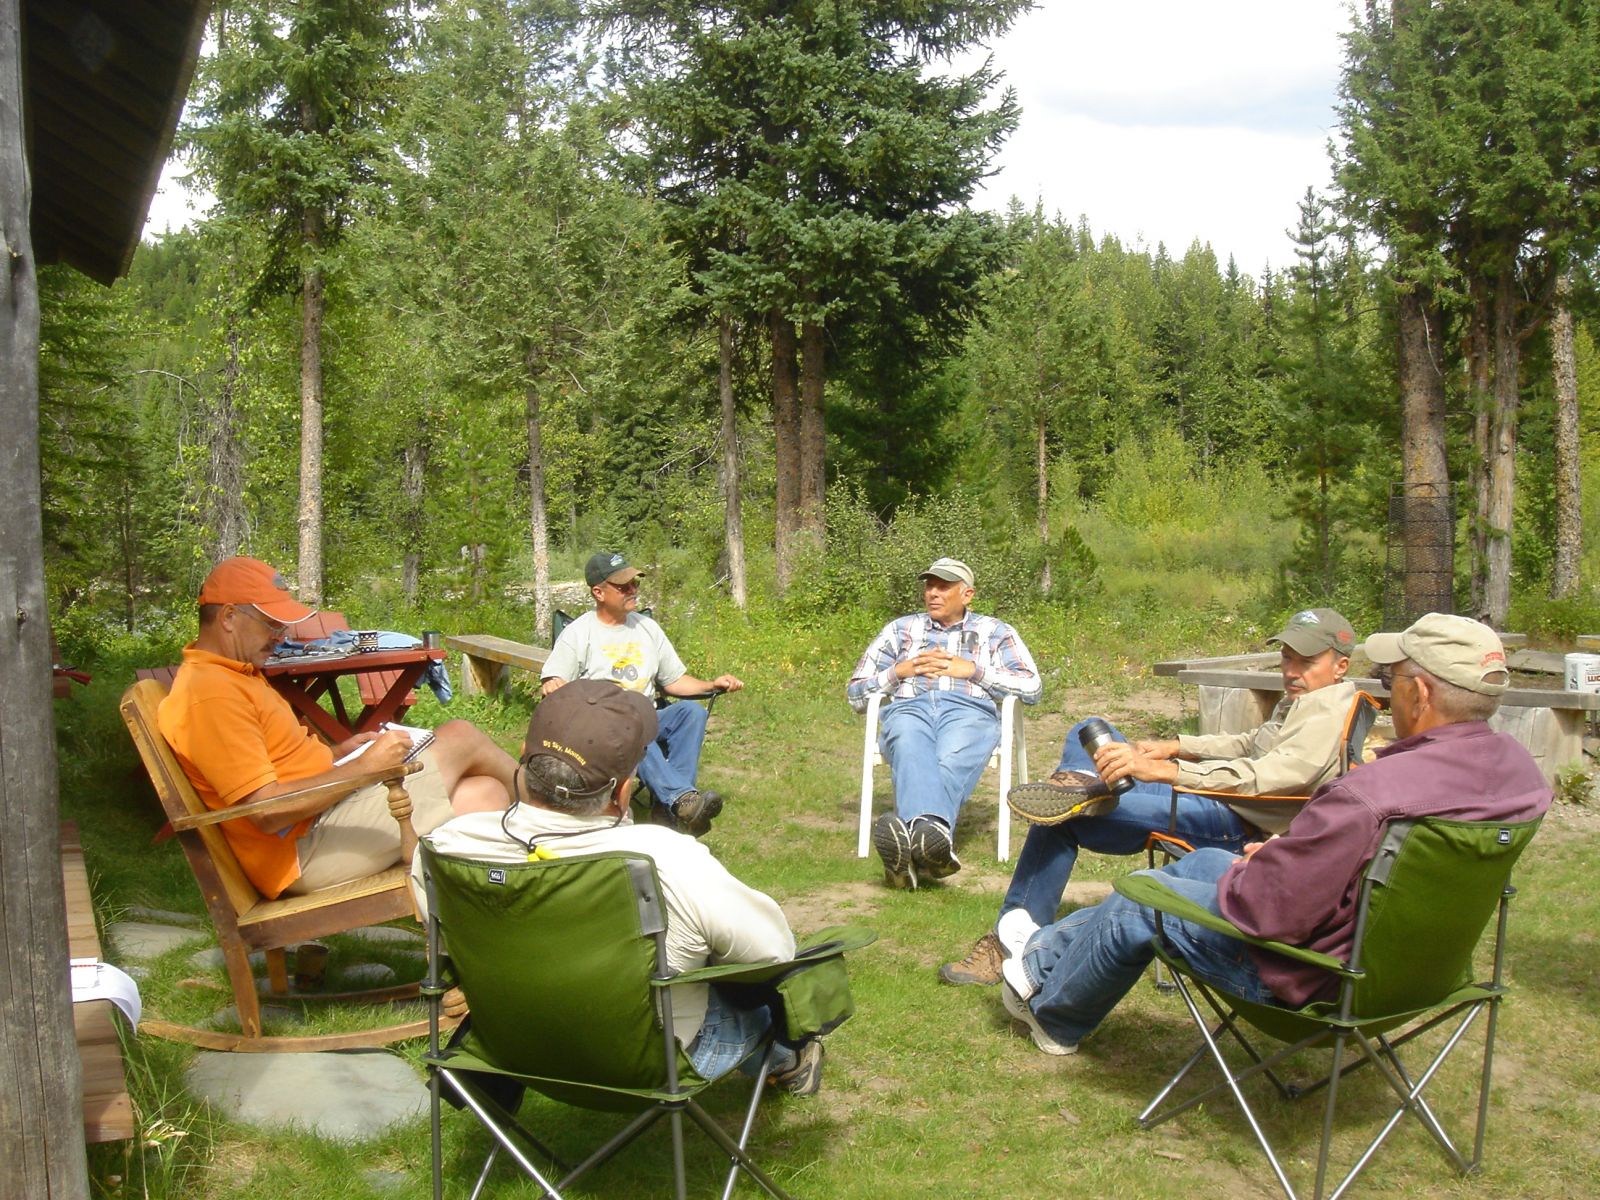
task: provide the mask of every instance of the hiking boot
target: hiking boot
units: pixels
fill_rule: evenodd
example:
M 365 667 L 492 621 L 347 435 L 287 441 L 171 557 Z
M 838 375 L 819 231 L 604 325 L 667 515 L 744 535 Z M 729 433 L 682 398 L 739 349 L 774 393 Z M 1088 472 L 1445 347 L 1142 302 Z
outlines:
M 905 823 L 893 812 L 882 814 L 875 822 L 873 828 L 873 845 L 883 863 L 887 883 L 891 888 L 916 890 L 917 884 L 916 868 L 913 861 L 911 835 Z
M 1011 982 L 1011 972 L 1007 972 L 1007 978 L 1003 981 L 1001 992 L 1003 1004 L 1008 1014 L 1026 1027 L 1036 1047 L 1045 1054 L 1059 1056 L 1075 1054 L 1078 1049 L 1077 1043 L 1065 1043 L 1057 1040 L 1042 1027 L 1025 998 L 1021 996 Z M 1020 969 L 1020 960 L 1007 960 L 1007 967 L 1014 965 Z
M 1116 807 L 1117 799 L 1098 776 L 1089 772 L 1058 770 L 1047 781 L 1020 784 L 1012 788 L 1006 797 L 1012 813 L 1033 824 L 1051 825 L 1078 818 L 1101 816 Z
M 673 802 L 670 809 L 675 827 L 680 831 L 699 838 L 709 831 L 712 821 L 722 810 L 723 802 L 719 793 L 708 790 L 691 790 L 683 793 Z
M 823 1046 L 820 1038 L 813 1037 L 805 1040 L 796 1050 L 797 1061 L 794 1066 L 784 1071 L 769 1074 L 767 1081 L 770 1086 L 776 1087 L 796 1096 L 813 1096 L 820 1090 L 822 1080 Z
M 943 879 L 961 870 L 961 863 L 954 853 L 952 833 L 942 822 L 924 817 L 914 818 L 910 827 L 911 853 L 916 871 L 921 878 Z
M 942 982 L 955 986 L 972 985 L 992 986 L 1000 981 L 1004 955 L 996 933 L 991 929 L 979 938 L 965 957 L 955 962 L 948 963 L 940 967 L 938 974 Z

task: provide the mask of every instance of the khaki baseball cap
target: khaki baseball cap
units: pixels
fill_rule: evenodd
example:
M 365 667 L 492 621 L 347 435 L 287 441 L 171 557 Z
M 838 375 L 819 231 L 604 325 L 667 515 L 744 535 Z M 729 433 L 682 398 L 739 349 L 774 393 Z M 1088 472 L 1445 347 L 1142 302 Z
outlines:
M 1503 645 L 1497 633 L 1486 625 L 1470 618 L 1450 614 L 1428 613 L 1401 633 L 1375 633 L 1368 638 L 1364 647 L 1367 657 L 1375 664 L 1386 665 L 1409 659 L 1438 679 L 1476 693 L 1493 696 L 1501 695 L 1508 686 L 1507 664 Z
M 976 587 L 973 571 L 965 562 L 948 557 L 942 557 L 933 562 L 929 567 L 919 574 L 919 578 L 933 577 L 952 582 L 961 582 L 970 587 Z
M 293 625 L 313 615 L 317 611 L 295 601 L 282 575 L 264 561 L 246 556 L 236 556 L 224 560 L 213 568 L 202 585 L 198 599 L 200 605 L 219 604 L 250 605 L 269 618 L 287 625 Z
M 604 680 L 573 680 L 542 699 L 533 712 L 524 741 L 523 759 L 548 754 L 573 766 L 591 793 L 614 787 L 615 783 L 631 776 L 658 730 L 654 706 L 642 693 L 630 691 Z
M 1354 630 L 1348 622 L 1338 611 L 1328 608 L 1316 608 L 1295 613 L 1279 633 L 1268 639 L 1268 644 L 1279 643 L 1302 655 L 1314 656 L 1331 649 L 1342 657 L 1349 657 L 1355 646 Z

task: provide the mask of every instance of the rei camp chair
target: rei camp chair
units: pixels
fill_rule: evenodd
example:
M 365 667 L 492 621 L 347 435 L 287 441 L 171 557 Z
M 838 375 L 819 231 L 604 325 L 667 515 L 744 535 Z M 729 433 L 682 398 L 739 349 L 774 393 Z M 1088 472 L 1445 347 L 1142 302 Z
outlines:
M 706 1113 L 695 1098 L 708 1084 L 694 1070 L 673 1036 L 671 985 L 695 982 L 766 984 L 777 987 L 788 1036 L 826 1033 L 852 1014 L 844 951 L 868 944 L 876 936 L 862 929 L 825 930 L 790 963 L 724 964 L 672 976 L 666 965 L 666 910 L 650 858 L 621 852 L 496 864 L 437 853 L 425 839 L 420 846 L 428 912 L 431 1012 L 438 1013 L 444 958 L 465 995 L 472 1017 L 447 1048 L 433 1032 L 429 1052 L 434 1200 L 442 1196 L 441 1096 L 472 1111 L 495 1139 L 472 1194 L 476 1198 L 501 1148 L 551 1197 L 624 1148 L 665 1115 L 671 1126 L 676 1197 L 685 1197 L 683 1118 L 685 1114 L 729 1157 L 730 1165 L 723 1196 L 727 1200 L 741 1169 L 773 1197 L 787 1197 L 746 1151 L 774 1049 L 767 1043 L 737 1141 Z M 578 1108 L 638 1114 L 620 1131 L 574 1169 L 559 1163 L 513 1116 L 525 1086 Z M 555 1161 L 565 1176 L 553 1184 L 530 1160 L 527 1148 Z
M 1157 875 L 1135 874 L 1116 881 L 1117 892 L 1156 911 L 1159 932 L 1163 913 L 1330 971 L 1339 980 L 1338 998 L 1291 1009 L 1244 1001 L 1197 977 L 1158 932 L 1154 952 L 1174 971 L 1177 989 L 1204 1040 L 1139 1117 L 1141 1127 L 1150 1128 L 1226 1091 L 1232 1094 L 1289 1199 L 1297 1195 L 1239 1085 L 1262 1073 L 1286 1100 L 1327 1088 L 1314 1192 L 1323 1197 L 1342 1076 L 1370 1064 L 1399 1099 L 1377 1133 L 1330 1195 L 1342 1195 L 1408 1112 L 1416 1118 L 1463 1174 L 1474 1171 L 1482 1159 L 1498 1007 L 1506 993 L 1502 973 L 1511 870 L 1540 822 L 1502 823 L 1425 819 L 1391 822 L 1361 884 L 1353 944 L 1348 961 L 1285 944 L 1248 937 L 1227 921 L 1173 892 Z M 1477 1122 L 1470 1159 L 1458 1149 L 1421 1093 L 1479 1016 L 1485 1017 L 1483 1059 L 1478 1083 Z M 1331 1046 L 1327 1075 L 1307 1085 L 1288 1084 L 1278 1075 L 1278 1066 L 1293 1053 Z M 1222 1070 L 1223 1082 L 1163 1109 L 1174 1088 L 1207 1056 Z M 1451 1021 L 1444 1044 L 1420 1070 L 1402 1064 L 1398 1051 L 1422 1033 Z M 1472 983 L 1473 953 L 1498 905 L 1491 974 L 1487 981 Z M 1235 1072 L 1221 1048 L 1224 1030 L 1244 1048 L 1250 1063 Z M 1246 1036 L 1247 1025 L 1287 1045 L 1268 1056 L 1258 1052 Z M 1218 1019 L 1213 1027 L 1197 1003 L 1196 994 Z M 1346 1047 L 1358 1052 L 1347 1063 Z

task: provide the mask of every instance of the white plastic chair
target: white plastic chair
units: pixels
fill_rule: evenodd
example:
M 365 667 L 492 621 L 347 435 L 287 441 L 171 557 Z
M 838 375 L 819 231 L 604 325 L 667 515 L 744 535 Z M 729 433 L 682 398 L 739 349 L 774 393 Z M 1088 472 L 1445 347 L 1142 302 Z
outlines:
M 1004 696 L 1000 709 L 1001 728 L 999 741 L 987 765 L 999 771 L 997 835 L 997 860 L 1005 863 L 1010 857 L 1010 811 L 1005 799 L 1012 786 L 1014 768 L 1018 783 L 1028 783 L 1027 751 L 1022 722 L 1017 717 L 1018 702 L 1015 695 Z M 866 713 L 860 806 L 858 858 L 867 858 L 872 818 L 874 768 L 884 762 L 878 747 L 879 714 L 884 698 L 882 692 L 869 695 Z

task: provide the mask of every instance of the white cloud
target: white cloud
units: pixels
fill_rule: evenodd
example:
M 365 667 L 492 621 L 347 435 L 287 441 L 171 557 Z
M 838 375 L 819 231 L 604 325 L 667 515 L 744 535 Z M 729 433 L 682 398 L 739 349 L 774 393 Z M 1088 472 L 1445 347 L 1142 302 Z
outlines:
M 1293 261 L 1288 235 L 1307 185 L 1325 190 L 1331 173 L 1326 153 L 1348 16 L 1346 0 L 1124 0 L 1113 5 L 1045 0 L 992 49 L 995 61 L 1024 108 L 1020 127 L 1003 149 L 976 203 L 999 211 L 1014 197 L 1072 219 L 1086 215 L 1095 234 L 1115 233 L 1125 244 L 1163 244 L 1176 257 L 1196 238 L 1210 243 L 1223 263 L 1231 253 L 1247 274 Z

